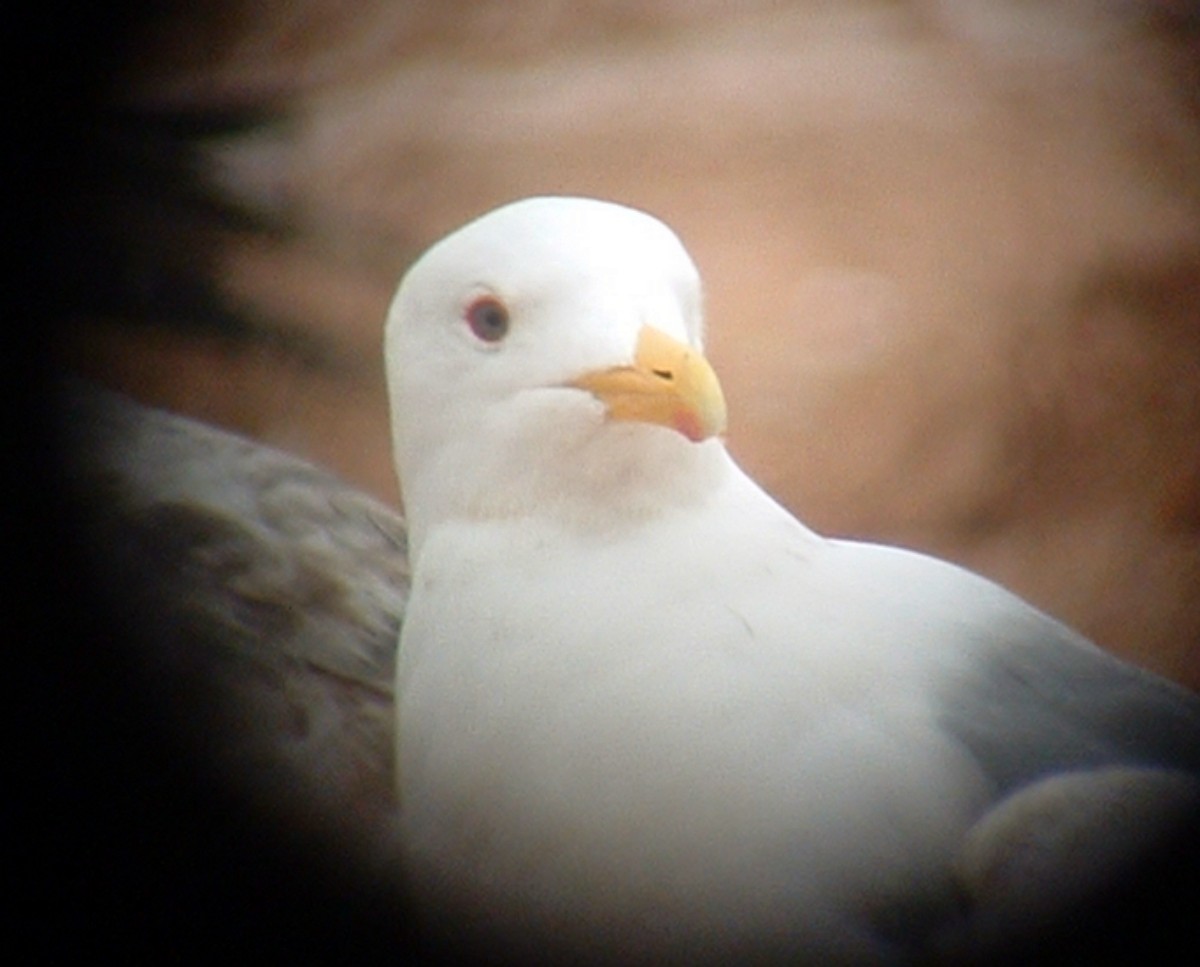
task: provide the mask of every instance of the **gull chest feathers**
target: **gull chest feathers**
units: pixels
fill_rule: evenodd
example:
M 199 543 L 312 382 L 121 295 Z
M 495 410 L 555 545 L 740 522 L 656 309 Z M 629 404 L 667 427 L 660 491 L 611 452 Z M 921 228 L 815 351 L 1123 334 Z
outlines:
M 1194 696 L 1116 660 L 988 581 L 940 561 L 896 549 L 822 539 L 791 517 L 737 468 L 721 442 L 726 412 L 718 381 L 702 354 L 699 278 L 671 230 L 643 213 L 590 199 L 536 198 L 501 207 L 436 244 L 407 273 L 390 311 L 385 344 L 396 458 L 411 534 L 414 586 L 399 645 L 397 755 L 405 869 L 426 915 L 453 934 L 511 954 L 626 961 L 750 958 L 877 962 L 975 953 L 1019 921 L 996 877 L 1031 824 L 1086 814 L 1084 793 L 1060 794 L 1060 776 L 1094 776 L 1090 793 L 1170 787 L 1170 802 L 1192 795 L 1200 717 Z M 1053 870 L 1053 843 L 1036 860 Z M 1099 819 L 1095 842 L 1112 839 Z

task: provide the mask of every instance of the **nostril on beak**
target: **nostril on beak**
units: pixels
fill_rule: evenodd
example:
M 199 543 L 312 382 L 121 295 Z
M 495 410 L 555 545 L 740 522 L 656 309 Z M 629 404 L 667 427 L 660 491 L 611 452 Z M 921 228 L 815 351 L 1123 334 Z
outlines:
M 651 372 L 656 376 L 665 381 L 670 382 L 674 380 L 674 374 L 671 370 L 663 369 L 652 369 Z

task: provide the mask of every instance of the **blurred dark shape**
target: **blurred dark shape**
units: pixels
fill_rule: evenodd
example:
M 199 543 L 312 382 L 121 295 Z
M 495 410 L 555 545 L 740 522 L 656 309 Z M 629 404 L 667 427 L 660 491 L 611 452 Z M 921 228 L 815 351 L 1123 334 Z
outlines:
M 375 937 L 395 951 L 411 943 L 397 871 L 388 862 L 393 793 L 391 667 L 407 586 L 403 525 L 393 512 L 294 458 L 170 414 L 155 412 L 74 381 L 60 396 L 67 485 L 54 512 L 59 547 L 53 577 L 36 590 L 44 615 L 31 658 L 38 685 L 24 696 L 21 743 L 35 810 L 24 843 L 29 926 L 59 943 L 46 917 L 68 916 L 62 939 L 68 952 L 85 931 L 96 949 L 120 948 L 158 954 L 182 948 L 204 953 L 340 956 Z

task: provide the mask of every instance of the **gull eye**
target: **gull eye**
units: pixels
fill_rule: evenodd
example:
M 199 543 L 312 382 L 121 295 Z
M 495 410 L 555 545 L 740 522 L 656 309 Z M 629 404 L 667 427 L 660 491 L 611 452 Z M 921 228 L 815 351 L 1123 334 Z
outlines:
M 465 318 L 475 336 L 483 342 L 496 343 L 505 338 L 509 330 L 510 322 L 508 309 L 500 300 L 492 296 L 484 296 L 473 301 L 466 309 Z

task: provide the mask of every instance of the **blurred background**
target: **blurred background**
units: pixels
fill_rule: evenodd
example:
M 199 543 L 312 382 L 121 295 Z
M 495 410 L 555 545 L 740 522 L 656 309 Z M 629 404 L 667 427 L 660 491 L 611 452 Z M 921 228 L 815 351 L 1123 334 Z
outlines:
M 632 0 L 401 3 L 366 0 L 211 0 L 203 4 L 159 4 L 132 18 L 86 88 L 56 220 L 62 364 L 150 402 L 232 428 L 316 461 L 383 500 L 396 503 L 379 341 L 388 301 L 403 270 L 432 241 L 488 208 L 531 193 L 591 194 L 645 209 L 673 226 L 693 255 L 706 282 L 709 352 L 730 400 L 729 448 L 793 512 L 824 533 L 901 543 L 957 560 L 998 580 L 1118 653 L 1200 688 L 1200 3 L 1142 0 L 880 0 L 708 3 Z

